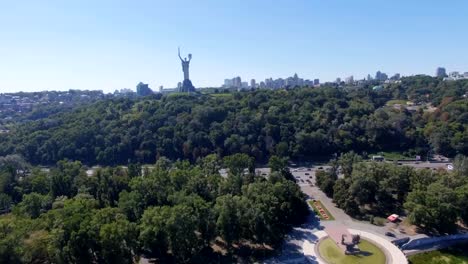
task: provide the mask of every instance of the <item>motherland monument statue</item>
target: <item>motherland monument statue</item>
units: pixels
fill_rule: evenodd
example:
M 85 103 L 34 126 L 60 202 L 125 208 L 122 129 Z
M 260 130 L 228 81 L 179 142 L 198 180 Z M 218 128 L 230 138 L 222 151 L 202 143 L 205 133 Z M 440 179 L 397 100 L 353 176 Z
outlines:
M 189 75 L 189 64 L 192 58 L 192 54 L 188 54 L 188 61 L 187 58 L 185 58 L 183 59 L 180 54 L 180 48 L 178 48 L 178 55 L 181 61 L 183 74 L 184 74 L 184 79 L 182 85 L 179 90 L 179 92 L 195 92 L 195 88 L 190 80 Z

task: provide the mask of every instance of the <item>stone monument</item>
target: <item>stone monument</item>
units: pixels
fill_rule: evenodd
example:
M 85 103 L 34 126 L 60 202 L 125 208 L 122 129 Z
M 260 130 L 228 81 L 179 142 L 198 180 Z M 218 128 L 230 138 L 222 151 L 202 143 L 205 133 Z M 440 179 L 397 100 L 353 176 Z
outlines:
M 346 247 L 345 254 L 347 255 L 351 255 L 356 254 L 360 252 L 360 249 L 356 246 L 360 243 L 361 237 L 360 239 L 360 235 L 352 235 L 352 239 L 350 243 L 349 240 L 347 243 L 346 239 L 347 235 L 346 234 L 342 234 L 341 244 L 345 246 Z
M 195 88 L 189 78 L 189 64 L 192 58 L 192 54 L 188 54 L 188 61 L 187 58 L 185 58 L 183 59 L 180 54 L 180 47 L 178 50 L 178 55 L 181 61 L 182 65 L 182 70 L 184 74 L 184 79 L 182 85 L 179 89 L 179 92 L 195 92 Z

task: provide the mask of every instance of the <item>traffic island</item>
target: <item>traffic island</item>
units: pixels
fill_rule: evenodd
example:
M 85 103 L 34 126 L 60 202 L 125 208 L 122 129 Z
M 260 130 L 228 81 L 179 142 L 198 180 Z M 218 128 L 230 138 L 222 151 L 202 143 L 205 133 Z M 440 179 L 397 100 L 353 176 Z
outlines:
M 352 254 L 347 254 L 329 237 L 327 237 L 321 240 L 320 240 L 317 246 L 320 257 L 328 263 L 343 264 L 386 264 L 386 258 L 384 252 L 371 242 L 366 240 L 362 239 L 357 246 L 358 250 Z

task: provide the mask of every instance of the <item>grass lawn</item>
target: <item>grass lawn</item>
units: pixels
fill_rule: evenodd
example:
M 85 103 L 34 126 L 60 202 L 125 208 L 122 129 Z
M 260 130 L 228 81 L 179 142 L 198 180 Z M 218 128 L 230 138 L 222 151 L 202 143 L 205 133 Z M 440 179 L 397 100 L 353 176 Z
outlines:
M 310 206 L 311 206 L 318 217 L 322 220 L 328 221 L 329 220 L 334 220 L 334 218 L 333 216 L 319 200 L 309 200 L 308 202 Z M 314 202 L 318 203 L 318 204 L 325 212 L 327 216 L 328 214 L 328 219 L 324 218 L 317 207 L 314 203 Z
M 386 264 L 386 259 L 385 254 L 375 245 L 363 239 L 362 238 L 358 246 L 362 253 L 355 255 L 345 255 L 339 247 L 335 243 L 332 239 L 328 237 L 321 241 L 319 245 L 319 252 L 321 257 L 329 263 L 340 264 Z
M 402 154 L 403 153 L 395 152 L 377 152 L 379 153 L 370 154 L 367 156 L 371 157 L 374 155 L 381 155 L 387 160 L 402 160 L 409 159 L 413 159 L 416 157 L 408 157 Z
M 464 248 L 449 249 L 439 250 L 423 253 L 415 255 L 409 257 L 410 263 L 415 264 L 468 264 L 468 245 L 465 245 Z
M 405 100 L 391 100 L 386 103 L 387 106 L 391 106 L 395 104 L 407 105 L 406 104 L 407 101 Z

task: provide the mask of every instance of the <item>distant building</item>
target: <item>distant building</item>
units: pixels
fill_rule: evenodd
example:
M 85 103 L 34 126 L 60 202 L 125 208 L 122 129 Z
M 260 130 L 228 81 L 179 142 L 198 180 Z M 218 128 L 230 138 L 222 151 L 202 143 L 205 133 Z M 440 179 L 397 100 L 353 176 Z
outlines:
M 141 82 L 139 83 L 138 84 L 136 88 L 138 97 L 139 96 L 146 96 L 152 94 L 152 90 L 150 89 L 148 84 L 145 84 Z
M 224 80 L 224 84 L 223 86 L 227 88 L 231 87 L 233 86 L 233 82 L 232 79 L 226 79 Z
M 242 88 L 243 83 L 241 77 L 238 76 L 231 79 L 226 79 L 225 78 L 223 87 L 226 88 Z
M 378 80 L 380 80 L 381 76 L 382 73 L 379 71 L 377 71 L 375 75 L 375 79 Z
M 369 81 L 373 80 L 372 76 L 369 74 L 367 76 L 367 81 Z
M 466 72 L 462 74 L 461 74 L 457 71 L 453 71 L 455 72 L 451 72 L 447 75 L 449 76 L 443 79 L 446 80 L 450 80 L 454 81 L 457 80 L 468 79 L 468 72 Z
M 233 86 L 238 88 L 242 86 L 242 81 L 240 76 L 236 77 L 233 79 Z
M 178 92 L 180 92 L 180 88 L 166 88 L 164 89 L 163 89 L 160 91 L 162 95 L 163 94 L 168 94 Z M 182 89 L 182 84 L 181 87 Z
M 180 90 L 182 86 L 182 82 L 178 82 L 177 87 L 178 90 Z
M 442 78 L 447 77 L 446 70 L 444 67 L 438 67 L 436 70 L 436 77 Z
M 354 82 L 354 78 L 352 74 L 351 76 L 350 76 L 345 79 L 345 83 L 348 84 L 353 84 Z
M 253 88 L 266 88 L 275 89 L 299 87 L 319 85 L 319 79 L 313 80 L 306 80 L 299 77 L 296 73 L 294 75 L 285 79 L 281 78 L 276 79 L 268 78 L 258 84 L 255 79 L 251 79 L 250 84 L 246 82 L 242 82 L 241 77 L 237 77 L 230 79 L 225 79 L 222 86 L 225 88 L 238 88 L 236 89 L 242 88 L 242 89 L 250 87 Z
M 336 78 L 335 82 L 338 84 L 342 83 L 341 82 L 341 78 L 337 77 L 339 78 Z
M 399 73 L 397 73 L 393 75 L 390 79 L 390 80 L 395 81 L 399 80 L 401 77 Z
M 257 85 L 256 84 L 256 80 L 255 79 L 251 79 L 250 83 L 250 87 L 254 89 L 255 89 Z
M 119 93 L 122 94 L 129 94 L 134 93 L 134 91 L 128 88 L 121 88 Z
M 375 77 L 376 80 L 379 81 L 386 81 L 388 79 L 388 75 L 379 71 L 377 71 Z
M 135 95 L 136 93 L 132 90 L 127 88 L 123 88 L 122 90 L 121 88 L 119 92 L 119 90 L 115 90 L 114 95 L 115 96 L 122 96 L 131 97 Z M 60 104 L 63 104 L 63 102 L 60 102 Z
M 320 84 L 320 80 L 318 79 L 314 79 L 313 84 L 316 86 Z

